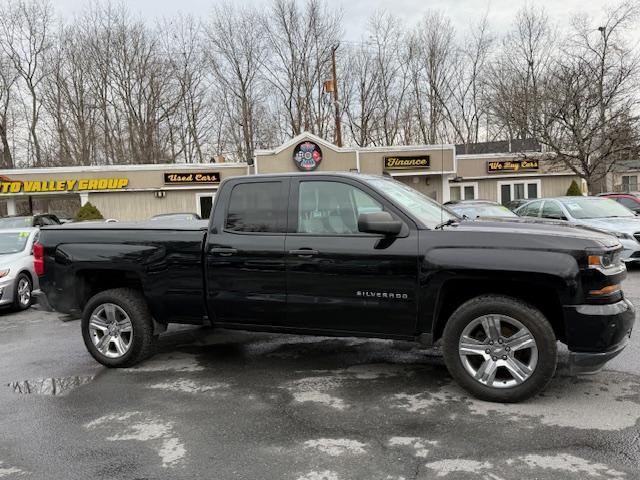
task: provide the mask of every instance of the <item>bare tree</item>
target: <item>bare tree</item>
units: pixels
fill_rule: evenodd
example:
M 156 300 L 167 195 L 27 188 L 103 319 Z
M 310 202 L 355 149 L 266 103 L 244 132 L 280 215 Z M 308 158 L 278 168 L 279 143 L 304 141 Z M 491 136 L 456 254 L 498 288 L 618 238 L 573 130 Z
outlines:
M 11 63 L 4 56 L 0 58 L 0 159 L 0 165 L 4 168 L 13 168 L 14 166 L 11 146 L 9 141 L 11 124 L 10 119 L 11 112 L 10 107 L 14 99 L 16 83 L 18 79 L 18 74 Z
M 208 27 L 209 60 L 214 73 L 219 92 L 224 100 L 225 110 L 230 123 L 228 132 L 234 140 L 238 154 L 244 161 L 251 162 L 258 142 L 256 124 L 257 111 L 264 99 L 263 82 L 260 72 L 261 65 L 265 62 L 266 50 L 265 38 L 260 29 L 255 27 L 261 23 L 257 13 L 246 9 L 239 9 L 228 3 L 214 8 Z
M 332 11 L 318 0 L 307 0 L 303 5 L 293 0 L 274 0 L 270 11 L 262 17 L 261 26 L 266 35 L 268 54 L 263 63 L 266 78 L 273 89 L 277 92 L 278 110 L 285 115 L 282 136 L 296 135 L 305 130 L 327 137 L 333 126 L 330 117 L 332 108 L 322 100 L 322 80 L 330 77 L 331 52 L 341 37 L 340 22 L 340 14 Z
M 600 27 L 596 30 L 585 16 L 574 20 L 575 33 L 567 42 L 563 54 L 554 64 L 552 73 L 544 86 L 545 96 L 536 134 L 546 146 L 556 161 L 572 170 L 586 181 L 590 192 L 595 192 L 604 187 L 598 183 L 613 169 L 618 160 L 637 150 L 633 132 L 637 132 L 638 124 L 637 110 L 639 103 L 637 93 L 639 60 L 637 54 L 631 51 L 624 41 L 624 34 L 640 13 L 637 3 L 624 3 L 615 8 L 608 10 Z
M 437 11 L 429 11 L 410 37 L 408 46 L 409 52 L 412 92 L 416 119 L 421 141 L 427 144 L 434 144 L 442 141 L 444 134 L 443 129 L 444 119 L 443 105 L 448 102 L 450 98 L 448 94 L 453 64 L 451 60 L 455 53 L 455 32 L 450 20 Z
M 403 35 L 399 20 L 389 13 L 385 11 L 374 13 L 369 20 L 368 32 L 374 53 L 372 58 L 377 77 L 376 88 L 376 93 L 379 98 L 375 121 L 377 131 L 373 143 L 379 145 L 392 145 L 398 142 L 402 143 L 405 141 L 400 136 L 401 125 L 400 116 L 406 102 L 410 79 L 408 63 L 404 49 Z
M 493 39 L 488 30 L 487 19 L 486 15 L 471 32 L 463 47 L 458 50 L 454 60 L 454 64 L 450 80 L 442 88 L 435 91 L 441 103 L 444 113 L 449 125 L 452 129 L 454 141 L 465 145 L 478 142 L 481 126 L 486 118 L 488 111 L 486 79 L 489 57 Z
M 181 155 L 185 162 L 203 162 L 207 160 L 207 137 L 211 129 L 211 119 L 214 113 L 211 108 L 212 82 L 211 76 L 208 72 L 207 55 L 208 49 L 204 40 L 205 33 L 201 22 L 192 17 L 179 15 L 161 24 L 159 29 L 162 43 L 162 55 L 168 59 L 179 90 L 175 93 L 182 101 L 170 123 L 172 157 L 177 158 Z
M 352 139 L 359 146 L 367 146 L 373 144 L 374 140 L 376 124 L 376 113 L 379 109 L 380 96 L 378 94 L 379 75 L 374 60 L 374 53 L 369 44 L 363 42 L 350 47 L 341 66 L 343 77 L 341 84 L 343 110 L 346 115 L 346 123 Z
M 509 138 L 525 138 L 531 136 L 537 128 L 541 98 L 540 84 L 547 73 L 556 52 L 556 33 L 550 25 L 548 17 L 543 9 L 539 9 L 530 5 L 522 8 L 516 15 L 512 29 L 503 40 L 501 53 L 491 67 L 489 81 L 491 89 L 491 111 L 497 127 L 505 132 Z
M 29 128 L 33 149 L 35 167 L 41 165 L 43 160 L 42 150 L 38 135 L 38 125 L 42 103 L 40 95 L 40 87 L 47 74 L 46 64 L 44 60 L 51 46 L 50 30 L 53 18 L 52 10 L 48 0 L 19 0 L 7 2 L 0 10 L 0 48 L 8 57 L 21 78 L 28 92 L 30 99 L 30 109 Z

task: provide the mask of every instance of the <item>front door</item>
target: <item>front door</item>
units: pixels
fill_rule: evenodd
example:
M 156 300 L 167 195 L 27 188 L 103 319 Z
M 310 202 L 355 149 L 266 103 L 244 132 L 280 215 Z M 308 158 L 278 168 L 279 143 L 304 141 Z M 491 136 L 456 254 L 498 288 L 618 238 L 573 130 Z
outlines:
M 290 190 L 289 226 L 285 246 L 287 254 L 287 325 L 291 327 L 342 332 L 385 334 L 414 334 L 416 326 L 418 258 L 418 237 L 415 225 L 369 187 L 353 179 L 339 179 L 315 176 L 311 178 L 293 178 Z M 358 232 L 358 214 L 386 210 L 406 224 L 398 237 L 389 238 L 381 235 L 367 234 Z
M 215 203 L 214 221 L 211 225 L 204 252 L 206 269 L 206 286 L 208 306 L 214 322 L 249 325 L 278 325 L 282 323 L 285 315 L 286 290 L 285 275 L 285 249 L 286 207 L 289 179 L 253 180 L 242 179 L 238 184 L 233 181 L 225 185 L 226 192 L 220 195 L 220 201 Z

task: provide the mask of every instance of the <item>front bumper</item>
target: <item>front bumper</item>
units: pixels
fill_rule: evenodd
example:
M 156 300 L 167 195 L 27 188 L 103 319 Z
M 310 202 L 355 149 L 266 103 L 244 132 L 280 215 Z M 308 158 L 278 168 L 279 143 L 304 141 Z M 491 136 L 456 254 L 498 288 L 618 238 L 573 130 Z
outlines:
M 635 308 L 627 299 L 623 299 L 613 304 L 597 305 L 573 305 L 564 307 L 567 344 L 570 351 L 570 372 L 575 373 L 593 373 L 598 371 L 610 360 L 619 354 L 625 347 L 631 334 L 635 319 Z
M 623 247 L 623 251 L 621 257 L 624 262 L 640 262 L 640 243 L 634 239 L 618 239 Z
M 623 342 L 611 351 L 598 353 L 580 352 L 570 352 L 569 359 L 569 371 L 570 375 L 588 374 L 596 373 L 601 370 L 607 362 L 615 357 L 622 352 L 627 345 L 628 341 Z
M 0 306 L 6 305 L 13 304 L 14 300 L 16 279 L 16 278 L 12 276 L 10 277 L 5 277 L 0 280 Z

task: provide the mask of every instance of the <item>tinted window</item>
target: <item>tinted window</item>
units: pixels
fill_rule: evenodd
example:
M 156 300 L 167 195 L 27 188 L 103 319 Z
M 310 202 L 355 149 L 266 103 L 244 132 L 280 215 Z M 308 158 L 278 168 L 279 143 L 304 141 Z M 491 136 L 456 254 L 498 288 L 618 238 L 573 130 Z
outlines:
M 615 200 L 626 207 L 633 210 L 639 209 L 640 205 L 633 200 L 633 199 L 625 197 L 616 197 Z
M 281 182 L 253 182 L 236 185 L 231 192 L 225 226 L 226 230 L 238 232 L 267 232 L 276 233 L 283 232 L 285 215 L 281 198 Z
M 519 214 L 522 216 L 528 216 L 535 217 L 539 216 L 539 210 L 542 202 L 538 201 L 534 202 L 532 202 L 526 205 L 520 210 Z
M 550 201 L 545 201 L 542 212 L 542 217 L 546 218 L 557 219 L 565 219 L 564 213 L 560 207 L 556 202 Z
M 302 181 L 299 186 L 298 233 L 324 234 L 359 234 L 357 222 L 358 216 L 363 213 L 377 212 L 382 210 L 381 204 L 358 188 L 344 183 L 319 181 Z
M 527 195 L 529 199 L 538 198 L 538 185 L 535 183 L 531 183 L 527 185 L 527 191 L 528 195 Z

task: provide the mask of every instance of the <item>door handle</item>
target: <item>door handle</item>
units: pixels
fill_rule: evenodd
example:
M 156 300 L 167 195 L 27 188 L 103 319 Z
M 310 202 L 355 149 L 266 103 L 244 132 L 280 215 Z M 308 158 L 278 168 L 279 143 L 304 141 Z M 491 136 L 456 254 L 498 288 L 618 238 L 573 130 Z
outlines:
M 214 248 L 210 248 L 209 252 L 213 254 L 217 254 L 221 256 L 230 256 L 237 253 L 237 249 L 229 247 L 212 247 Z
M 288 253 L 291 255 L 296 255 L 302 257 L 308 257 L 316 255 L 319 253 L 318 251 L 313 249 L 307 248 L 301 248 L 303 249 L 298 249 L 290 250 Z

